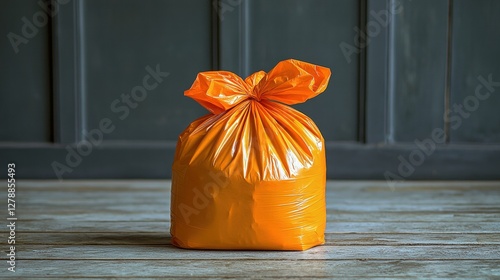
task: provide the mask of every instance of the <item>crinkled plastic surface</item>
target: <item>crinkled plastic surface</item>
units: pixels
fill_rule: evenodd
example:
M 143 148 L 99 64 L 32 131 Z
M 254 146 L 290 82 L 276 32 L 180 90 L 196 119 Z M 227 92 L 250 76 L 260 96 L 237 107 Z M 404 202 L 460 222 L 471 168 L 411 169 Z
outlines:
M 323 243 L 326 220 L 326 203 L 325 199 L 326 169 L 324 140 L 320 132 L 311 119 L 287 105 L 300 103 L 321 93 L 326 89 L 330 76 L 330 69 L 293 59 L 280 62 L 269 72 L 256 72 L 244 80 L 231 72 L 213 71 L 200 73 L 189 90 L 184 92 L 212 113 L 194 121 L 179 137 L 173 167 L 171 213 L 171 226 L 172 244 L 183 248 L 214 249 L 269 250 L 304 250 Z

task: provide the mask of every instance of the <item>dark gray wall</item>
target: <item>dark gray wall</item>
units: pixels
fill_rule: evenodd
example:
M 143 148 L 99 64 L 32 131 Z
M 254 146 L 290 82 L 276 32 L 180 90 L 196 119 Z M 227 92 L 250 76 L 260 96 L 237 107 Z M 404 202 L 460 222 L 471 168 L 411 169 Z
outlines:
M 19 178 L 169 178 L 177 136 L 190 122 L 206 113 L 204 108 L 182 95 L 200 71 L 223 69 L 245 76 L 259 70 L 269 70 L 280 60 L 294 58 L 330 67 L 333 73 L 328 90 L 316 98 L 295 107 L 310 116 L 320 128 L 326 140 L 329 178 L 363 179 L 500 179 L 500 83 L 500 28 L 500 2 L 495 0 L 251 0 L 196 0 L 186 1 L 154 0 L 139 1 L 127 0 L 59 0 L 60 4 L 46 8 L 35 0 L 0 1 L 0 63 L 0 167 L 15 161 Z M 147 78 L 157 67 L 161 73 L 155 78 Z M 85 144 L 89 134 L 94 144 Z M 136 93 L 137 101 L 129 97 Z

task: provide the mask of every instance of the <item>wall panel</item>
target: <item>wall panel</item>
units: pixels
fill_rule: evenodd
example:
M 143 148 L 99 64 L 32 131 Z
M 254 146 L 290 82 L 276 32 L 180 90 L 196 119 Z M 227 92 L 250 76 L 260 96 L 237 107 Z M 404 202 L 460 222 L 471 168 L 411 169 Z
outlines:
M 52 138 L 51 76 L 50 19 L 43 11 L 37 0 L 21 0 L 19 1 L 0 1 L 0 33 L 1 37 L 0 48 L 0 138 L 0 142 L 50 142 Z
M 389 138 L 390 142 L 412 142 L 416 139 L 428 138 L 434 128 L 444 128 L 443 114 L 445 107 L 446 74 L 447 60 L 448 0 L 398 0 L 401 5 L 401 11 L 394 14 L 394 22 L 391 26 L 390 51 L 389 59 L 390 63 L 389 78 L 390 82 L 389 89 Z
M 500 28 L 500 19 L 498 15 L 500 8 L 500 1 L 490 0 L 469 1 L 465 0 L 455 0 L 453 4 L 452 67 L 450 117 L 450 142 L 455 143 L 500 143 Z M 480 87 L 477 95 L 476 89 Z M 494 82 L 483 82 L 489 80 Z
M 326 140 L 331 141 L 357 141 L 358 108 L 358 54 L 349 55 L 349 61 L 345 58 L 340 46 L 343 41 L 354 46 L 355 27 L 359 27 L 359 5 L 358 1 L 343 0 L 339 1 L 317 0 L 310 1 L 290 0 L 269 1 L 259 0 L 249 2 L 247 9 L 245 22 L 249 27 L 243 31 L 248 33 L 243 38 L 247 44 L 246 57 L 246 75 L 261 70 L 268 71 L 279 61 L 290 58 L 294 58 L 329 67 L 333 70 L 329 88 L 322 95 L 295 107 L 312 118 L 321 130 Z
M 208 112 L 195 102 L 183 96 L 184 91 L 190 87 L 198 72 L 210 70 L 212 66 L 212 49 L 211 6 L 209 1 L 92 1 L 84 1 L 82 25 L 83 37 L 82 55 L 84 55 L 83 78 L 86 126 L 88 130 L 99 127 L 99 122 L 104 118 L 110 118 L 116 126 L 116 131 L 105 136 L 105 140 L 175 141 L 182 130 L 194 119 Z M 151 74 L 145 68 L 149 66 L 154 70 L 158 64 L 161 72 L 170 73 L 153 89 L 147 90 L 145 95 L 140 89 L 132 90 L 137 86 L 142 86 L 144 77 Z M 156 80 L 152 79 L 148 83 L 154 84 Z

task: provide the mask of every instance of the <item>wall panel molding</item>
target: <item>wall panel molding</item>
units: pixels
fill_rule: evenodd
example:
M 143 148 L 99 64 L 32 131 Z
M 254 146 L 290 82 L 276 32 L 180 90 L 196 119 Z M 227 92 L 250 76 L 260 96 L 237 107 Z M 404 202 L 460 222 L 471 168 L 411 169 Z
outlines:
M 382 146 L 371 144 L 341 143 L 326 143 L 327 151 L 327 176 L 331 179 L 363 179 L 386 180 L 385 173 L 390 172 L 404 180 L 442 180 L 446 179 L 461 180 L 500 180 L 500 146 L 496 145 L 475 146 L 463 145 L 450 145 L 437 147 L 431 156 L 426 157 L 421 165 L 411 164 L 410 155 L 419 149 L 412 145 L 390 145 Z M 82 158 L 81 162 L 76 167 L 70 167 L 72 171 L 63 174 L 62 179 L 75 179 L 94 178 L 99 179 L 114 178 L 118 179 L 133 178 L 170 178 L 172 161 L 174 156 L 174 143 L 169 143 L 150 145 L 146 143 L 128 145 L 104 145 L 96 147 L 92 153 Z M 17 178 L 25 179 L 46 178 L 57 178 L 51 165 L 55 160 L 64 165 L 68 146 L 60 145 L 54 145 L 35 147 L 27 147 L 20 145 L 6 147 L 0 145 L 0 165 L 5 166 L 7 162 L 15 162 Z M 415 169 L 411 174 L 402 173 L 398 170 L 402 164 L 405 173 L 409 164 Z M 5 178 L 6 174 L 0 174 L 0 178 Z M 75 145 L 69 148 L 76 149 Z
M 59 11 L 52 21 L 52 56 L 53 60 L 52 65 L 53 90 L 54 126 L 54 139 L 56 143 L 75 143 L 81 139 L 82 123 L 81 92 L 81 77 L 80 28 L 79 30 L 81 16 L 80 1 L 70 1 L 69 3 L 59 6 Z
M 380 29 L 378 36 L 372 37 L 366 51 L 366 120 L 365 133 L 366 143 L 388 143 L 387 131 L 389 102 L 388 96 L 389 88 L 389 49 L 390 45 L 389 40 L 390 29 L 393 21 L 391 20 L 386 28 Z M 367 7 L 368 11 L 387 11 L 389 8 L 389 0 L 368 0 Z M 366 22 L 377 22 L 373 14 L 367 12 L 367 18 Z

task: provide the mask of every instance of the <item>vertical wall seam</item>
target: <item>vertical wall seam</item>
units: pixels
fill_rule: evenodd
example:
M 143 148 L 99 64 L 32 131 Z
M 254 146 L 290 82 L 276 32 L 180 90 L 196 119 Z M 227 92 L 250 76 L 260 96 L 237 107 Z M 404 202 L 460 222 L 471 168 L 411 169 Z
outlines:
M 394 69 L 395 55 L 394 51 L 395 21 L 395 13 L 389 13 L 391 17 L 391 21 L 389 22 L 389 26 L 388 43 L 387 47 L 388 51 L 388 61 L 387 65 L 388 73 L 388 78 L 387 85 L 388 91 L 387 96 L 386 137 L 386 142 L 390 144 L 395 143 L 394 135 L 395 119 L 394 121 L 395 115 L 394 111 L 395 103 L 395 74 Z M 393 0 L 387 0 L 387 4 L 389 9 L 394 5 Z
M 358 119 L 357 140 L 361 143 L 366 143 L 366 76 L 366 68 L 367 48 L 360 48 L 358 68 Z M 359 11 L 359 23 L 360 29 L 363 34 L 366 34 L 366 26 L 368 14 L 367 11 L 367 0 L 360 0 L 359 3 L 360 8 Z M 367 43 L 366 39 L 360 39 L 361 40 L 360 45 L 365 47 Z
M 452 53 L 452 40 L 453 8 L 453 0 L 448 0 L 448 9 L 447 32 L 447 50 L 445 74 L 445 81 L 444 104 L 444 110 L 443 123 L 445 134 L 445 142 L 446 144 L 450 142 L 450 125 L 447 111 L 448 112 L 450 109 L 451 93 L 451 89 Z
M 85 76 L 84 38 L 83 9 L 83 1 L 79 0 L 75 6 L 75 12 L 74 16 L 76 24 L 74 39 L 75 51 L 75 86 L 76 84 L 75 92 L 76 96 L 75 101 L 76 102 L 75 107 L 77 112 L 75 122 L 76 120 L 76 142 L 83 141 L 83 132 L 87 126 L 86 119 L 84 115 L 86 113 Z
M 73 63 L 74 69 L 73 73 L 74 77 L 74 91 L 73 93 L 75 98 L 73 99 L 75 111 L 75 120 L 74 126 L 75 124 L 74 136 L 75 142 L 79 142 L 79 138 L 80 122 L 79 118 L 81 111 L 79 105 L 80 88 L 79 65 L 78 61 L 79 59 L 79 48 L 78 44 L 79 42 L 78 38 L 79 34 L 79 20 L 78 16 L 79 8 L 79 4 L 80 3 L 76 2 L 73 9 L 73 15 L 74 27 L 73 40 L 74 52 Z
M 248 0 L 243 0 L 242 11 L 241 24 L 242 32 L 240 33 L 242 37 L 241 44 L 243 61 L 242 62 L 242 74 L 244 78 L 250 75 L 250 49 L 249 45 L 250 41 L 250 8 Z
M 244 30 L 243 27 L 243 23 L 244 5 L 239 5 L 238 12 L 238 40 L 238 75 L 243 76 L 244 67 L 243 66 L 244 59 L 243 58 L 243 34 Z
M 220 66 L 220 26 L 219 11 L 219 7 L 221 7 L 220 0 L 214 0 L 216 5 L 212 7 L 211 12 L 212 23 L 211 30 L 212 34 L 211 38 L 212 42 L 212 70 L 219 70 Z
M 49 33 L 50 51 L 50 79 L 50 100 L 51 98 L 50 107 L 50 137 L 49 141 L 52 143 L 61 143 L 60 126 L 60 117 L 55 114 L 57 114 L 59 101 L 58 86 L 59 77 L 58 73 L 58 43 L 56 33 L 57 35 L 57 15 L 55 16 L 49 17 L 50 25 Z M 52 7 L 57 4 L 55 0 L 51 0 Z

